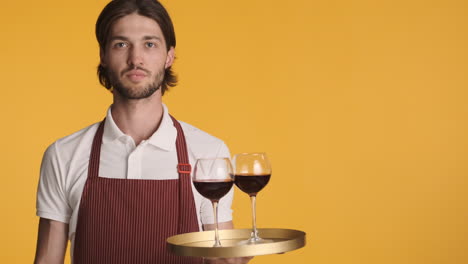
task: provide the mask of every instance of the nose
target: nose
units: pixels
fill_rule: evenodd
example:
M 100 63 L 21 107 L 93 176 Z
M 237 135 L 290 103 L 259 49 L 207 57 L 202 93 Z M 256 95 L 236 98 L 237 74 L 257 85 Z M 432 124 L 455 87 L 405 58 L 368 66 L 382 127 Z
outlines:
M 142 66 L 143 64 L 143 57 L 142 50 L 138 49 L 138 48 L 134 46 L 129 50 L 128 59 L 128 65 L 133 66 Z

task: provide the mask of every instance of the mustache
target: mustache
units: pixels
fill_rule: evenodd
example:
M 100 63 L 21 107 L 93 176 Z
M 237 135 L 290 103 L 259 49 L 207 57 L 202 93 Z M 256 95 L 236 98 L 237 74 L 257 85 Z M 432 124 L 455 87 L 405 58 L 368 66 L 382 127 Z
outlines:
M 151 72 L 148 70 L 142 67 L 137 66 L 133 66 L 131 67 L 130 67 L 122 71 L 121 75 L 123 75 L 130 71 L 135 70 L 139 70 L 144 71 L 147 75 L 151 75 Z

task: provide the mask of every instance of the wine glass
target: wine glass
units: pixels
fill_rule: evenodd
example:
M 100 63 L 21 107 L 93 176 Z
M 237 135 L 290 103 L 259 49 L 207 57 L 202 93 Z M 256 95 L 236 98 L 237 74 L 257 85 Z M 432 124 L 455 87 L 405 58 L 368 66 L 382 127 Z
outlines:
M 244 242 L 248 244 L 257 244 L 270 242 L 269 240 L 263 239 L 258 236 L 258 232 L 256 226 L 256 197 L 258 192 L 264 188 L 269 181 L 271 176 L 271 166 L 266 153 L 242 153 L 240 154 L 236 154 L 233 159 L 234 171 L 234 181 L 236 186 L 241 190 L 250 196 L 252 207 L 252 231 L 250 239 Z
M 218 232 L 218 212 L 217 214 L 219 200 L 229 192 L 233 185 L 232 167 L 229 158 L 205 158 L 203 159 L 197 159 L 194 169 L 193 178 L 192 176 L 193 183 L 197 191 L 204 197 L 208 199 L 212 202 L 215 222 L 215 243 L 212 247 L 220 247 L 221 245 Z

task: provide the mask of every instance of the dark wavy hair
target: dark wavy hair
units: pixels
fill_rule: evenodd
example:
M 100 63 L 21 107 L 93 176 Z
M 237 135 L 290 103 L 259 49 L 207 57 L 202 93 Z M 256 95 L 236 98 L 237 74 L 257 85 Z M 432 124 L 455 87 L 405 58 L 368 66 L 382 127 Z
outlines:
M 171 47 L 176 47 L 176 39 L 173 24 L 167 11 L 161 3 L 156 0 L 113 0 L 105 6 L 98 18 L 96 25 L 96 37 L 100 47 L 101 52 L 105 54 L 112 27 L 117 20 L 129 14 L 135 13 L 155 20 L 161 29 L 168 52 Z M 163 81 L 161 85 L 161 93 L 163 94 L 171 87 L 177 86 L 177 77 L 169 66 L 165 71 Z M 106 68 L 99 64 L 97 70 L 98 77 L 101 84 L 108 89 L 112 89 L 112 83 Z

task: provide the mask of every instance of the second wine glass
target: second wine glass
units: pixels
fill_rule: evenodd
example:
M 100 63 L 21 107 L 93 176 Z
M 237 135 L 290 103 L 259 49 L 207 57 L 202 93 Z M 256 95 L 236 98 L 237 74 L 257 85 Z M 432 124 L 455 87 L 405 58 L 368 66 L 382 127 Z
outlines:
M 245 243 L 250 244 L 256 244 L 269 242 L 270 241 L 259 237 L 256 225 L 256 199 L 257 193 L 265 187 L 269 181 L 271 176 L 271 166 L 266 153 L 242 153 L 240 154 L 236 154 L 233 159 L 234 171 L 234 182 L 238 188 L 250 196 L 252 207 L 252 231 L 250 239 Z

